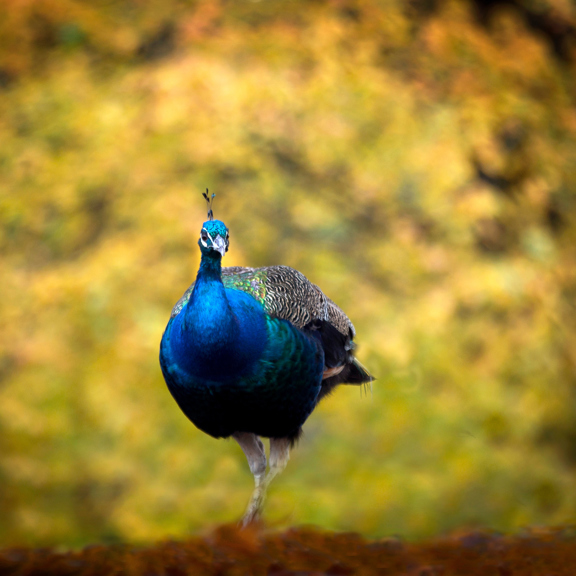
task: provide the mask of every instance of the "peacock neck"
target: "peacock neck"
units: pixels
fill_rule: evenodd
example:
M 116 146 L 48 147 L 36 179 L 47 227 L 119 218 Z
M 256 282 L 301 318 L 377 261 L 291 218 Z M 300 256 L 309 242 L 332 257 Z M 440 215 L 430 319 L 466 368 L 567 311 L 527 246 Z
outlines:
M 168 339 L 170 346 L 171 361 L 191 377 L 191 382 L 227 382 L 236 379 L 250 370 L 256 361 L 260 358 L 266 344 L 267 329 L 262 305 L 251 296 L 239 290 L 227 289 L 223 286 L 220 256 L 203 255 L 193 291 L 187 304 L 180 314 L 175 317 Z
M 197 281 L 215 281 L 221 283 L 221 255 L 213 251 L 212 253 L 202 254 L 200 266 L 197 277 Z
M 221 276 L 221 255 L 203 254 L 202 257 L 193 292 L 186 307 L 184 322 L 184 329 L 196 332 L 204 347 L 215 347 L 226 346 L 235 338 L 237 330 L 235 319 L 227 299 Z

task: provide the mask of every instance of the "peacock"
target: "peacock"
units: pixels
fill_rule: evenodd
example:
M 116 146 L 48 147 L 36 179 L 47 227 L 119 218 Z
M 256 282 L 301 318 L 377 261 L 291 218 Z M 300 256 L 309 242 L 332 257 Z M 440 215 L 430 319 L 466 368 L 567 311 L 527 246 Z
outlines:
M 339 384 L 359 384 L 371 382 L 373 378 L 354 356 L 354 326 L 342 310 L 299 271 L 284 265 L 257 268 L 237 267 L 221 268 L 222 259 L 229 248 L 229 230 L 223 222 L 214 219 L 212 205 L 215 194 L 209 197 L 208 190 L 203 195 L 208 204 L 208 220 L 203 223 L 198 243 L 201 253 L 201 261 L 196 280 L 175 305 L 161 340 L 160 365 L 169 390 L 182 411 L 197 428 L 216 438 L 234 438 L 244 452 L 255 481 L 255 487 L 241 522 L 244 526 L 259 518 L 268 485 L 286 466 L 291 449 L 302 433 L 302 426 L 320 401 Z M 266 453 L 261 437 L 270 439 L 268 475 Z

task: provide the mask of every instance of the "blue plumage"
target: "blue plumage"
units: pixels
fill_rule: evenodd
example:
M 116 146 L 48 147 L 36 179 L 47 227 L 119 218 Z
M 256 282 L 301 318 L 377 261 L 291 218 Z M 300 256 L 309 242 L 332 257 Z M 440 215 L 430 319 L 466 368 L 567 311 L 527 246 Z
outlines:
M 229 231 L 221 221 L 211 220 L 204 223 L 199 241 L 202 257 L 196 281 L 176 306 L 162 338 L 159 360 L 168 388 L 184 413 L 200 429 L 216 438 L 233 436 L 245 452 L 256 481 L 256 488 L 244 520 L 251 521 L 258 515 L 267 484 L 287 463 L 290 446 L 301 432 L 301 428 L 321 397 L 339 383 L 359 383 L 373 379 L 352 355 L 354 329 L 344 313 L 301 274 L 287 267 L 252 269 L 221 269 L 221 260 L 229 246 Z M 265 481 L 266 457 L 259 436 L 271 438 L 270 471 Z

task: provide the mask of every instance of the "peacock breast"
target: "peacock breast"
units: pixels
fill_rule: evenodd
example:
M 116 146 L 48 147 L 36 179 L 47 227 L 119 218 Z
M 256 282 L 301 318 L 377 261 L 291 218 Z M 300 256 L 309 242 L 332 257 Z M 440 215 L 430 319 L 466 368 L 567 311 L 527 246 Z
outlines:
M 253 297 L 235 290 L 226 290 L 227 304 L 225 316 L 213 303 L 207 302 L 207 308 L 201 316 L 203 322 L 190 322 L 190 316 L 186 317 L 185 308 L 174 318 L 170 327 L 170 333 L 165 335 L 166 342 L 174 375 L 182 386 L 191 387 L 217 386 L 221 384 L 231 384 L 250 374 L 256 364 L 260 359 L 266 344 L 267 333 L 264 309 Z

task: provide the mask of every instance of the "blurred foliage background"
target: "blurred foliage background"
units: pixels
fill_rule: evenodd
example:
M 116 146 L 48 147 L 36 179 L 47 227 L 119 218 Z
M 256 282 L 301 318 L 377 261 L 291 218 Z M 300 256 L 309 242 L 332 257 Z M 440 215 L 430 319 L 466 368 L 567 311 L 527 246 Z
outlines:
M 302 271 L 348 312 L 357 328 L 360 358 L 379 379 L 365 398 L 356 387 L 343 387 L 315 411 L 288 468 L 271 489 L 265 520 L 275 526 L 306 523 L 373 536 L 399 534 L 412 539 L 476 525 L 511 531 L 526 525 L 576 523 L 576 8 L 571 0 L 266 0 L 261 2 L 212 0 L 0 0 L 0 483 L 0 544 L 82 544 L 94 541 L 151 541 L 238 519 L 253 487 L 245 458 L 234 442 L 210 439 L 187 422 L 165 388 L 157 360 L 160 338 L 172 306 L 194 278 L 200 257 L 196 242 L 206 209 L 199 193 L 208 187 L 217 194 L 215 212 L 232 230 L 226 265 L 290 265 Z

